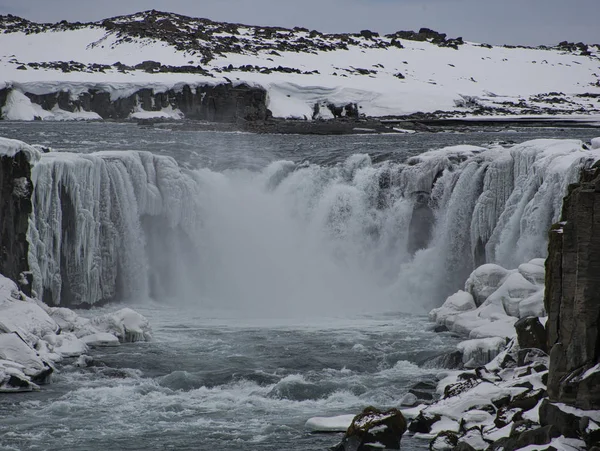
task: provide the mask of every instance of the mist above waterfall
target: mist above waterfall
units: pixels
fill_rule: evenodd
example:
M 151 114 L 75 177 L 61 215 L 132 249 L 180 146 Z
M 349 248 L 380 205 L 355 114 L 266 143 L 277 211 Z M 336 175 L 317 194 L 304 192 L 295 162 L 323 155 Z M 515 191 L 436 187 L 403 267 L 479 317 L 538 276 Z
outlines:
M 545 256 L 546 230 L 557 217 L 567 185 L 577 178 L 579 168 L 590 158 L 578 140 L 535 140 L 511 148 L 460 146 L 427 152 L 402 163 L 388 161 L 374 164 L 368 155 L 356 154 L 333 166 L 277 161 L 260 170 L 184 170 L 171 158 L 145 152 L 102 152 L 86 155 L 50 153 L 34 168 L 34 210 L 30 230 L 30 262 L 36 281 L 35 289 L 47 302 L 64 305 L 93 304 L 102 300 L 152 297 L 161 302 L 194 304 L 253 316 L 322 314 L 396 310 L 421 312 L 441 303 L 446 295 L 461 287 L 470 271 L 479 264 L 492 261 L 511 268 L 531 258 Z

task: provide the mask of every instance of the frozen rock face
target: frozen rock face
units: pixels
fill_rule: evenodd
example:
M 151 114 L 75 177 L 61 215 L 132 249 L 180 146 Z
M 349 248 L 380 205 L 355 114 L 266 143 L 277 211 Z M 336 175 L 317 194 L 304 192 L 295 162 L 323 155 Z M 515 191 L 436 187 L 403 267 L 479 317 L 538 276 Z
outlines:
M 600 178 L 600 172 L 596 168 L 583 171 L 580 183 L 571 187 L 564 203 L 561 221 L 550 233 L 549 254 L 546 265 L 546 283 L 545 306 L 548 313 L 547 329 L 550 352 L 550 374 L 548 382 L 548 390 L 551 400 L 573 405 L 582 409 L 600 409 L 600 372 L 596 370 L 600 359 L 600 304 L 597 299 L 600 288 Z
M 0 272 L 15 281 L 23 281 L 23 285 L 27 285 L 26 290 L 30 291 L 29 283 L 23 274 L 27 272 L 29 268 L 27 256 L 29 246 L 26 238 L 29 222 L 29 216 L 32 211 L 31 195 L 33 188 L 31 180 L 31 163 L 39 158 L 39 152 L 35 149 L 18 141 L 0 138 L 0 198 L 2 202 L 2 210 L 0 216 L 0 244 L 2 251 L 0 255 Z
M 414 309 L 437 305 L 470 278 L 465 291 L 472 295 L 476 306 L 482 306 L 493 293 L 499 294 L 488 302 L 480 318 L 487 319 L 499 311 L 516 317 L 540 309 L 537 297 L 520 313 L 520 301 L 538 291 L 543 269 L 537 260 L 516 270 L 506 270 L 546 253 L 548 227 L 558 218 L 563 195 L 569 182 L 575 180 L 583 164 L 600 156 L 576 140 L 535 140 L 509 148 L 458 146 L 427 152 L 410 159 L 406 164 L 390 162 L 375 165 L 367 155 L 354 155 L 332 167 L 278 162 L 247 178 L 205 170 L 189 171 L 179 167 L 173 159 L 144 152 L 102 152 L 86 155 L 45 153 L 32 172 L 34 213 L 28 232 L 29 256 L 34 288 L 48 305 L 83 306 L 134 297 L 185 297 L 200 287 L 211 295 L 232 299 L 241 297 L 262 300 L 270 293 L 248 291 L 271 284 L 273 279 L 296 280 L 295 267 L 313 267 L 316 260 L 328 268 L 317 268 L 295 291 L 313 290 L 304 297 L 312 298 L 326 286 L 332 290 L 346 289 L 335 298 L 353 298 L 363 288 L 370 297 L 376 290 L 387 301 Z M 273 253 L 271 261 L 289 257 L 306 259 L 275 267 L 267 261 L 261 262 L 276 276 L 260 283 L 248 280 L 249 266 L 261 266 L 244 262 L 249 253 L 241 250 L 256 244 L 254 254 Z M 272 234 L 298 246 L 285 251 L 273 248 Z M 232 261 L 217 268 L 215 264 L 230 255 Z M 472 273 L 478 263 L 494 264 Z M 476 338 L 491 336 L 482 328 Z M 330 271 L 335 275 L 323 281 L 323 274 Z
M 174 118 L 185 118 L 218 122 L 234 122 L 242 120 L 266 120 L 272 115 L 267 106 L 267 94 L 263 88 L 242 84 L 221 83 L 217 84 L 181 85 L 168 90 L 132 86 L 125 89 L 118 96 L 105 87 L 77 89 L 69 90 L 69 86 L 62 86 L 43 94 L 10 88 L 0 89 L 0 105 L 4 118 L 14 120 L 52 119 L 56 120 L 79 119 L 103 119 Z

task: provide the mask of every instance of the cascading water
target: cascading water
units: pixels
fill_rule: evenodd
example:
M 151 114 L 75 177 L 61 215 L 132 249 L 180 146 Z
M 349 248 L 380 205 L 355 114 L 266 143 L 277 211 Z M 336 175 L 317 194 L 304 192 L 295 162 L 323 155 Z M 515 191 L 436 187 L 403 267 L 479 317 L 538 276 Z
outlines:
M 496 262 L 508 268 L 534 257 L 546 256 L 546 231 L 558 215 L 567 185 L 575 181 L 588 158 L 580 140 L 535 140 L 511 148 L 460 146 L 425 153 L 402 163 L 373 164 L 367 155 L 355 155 L 332 167 L 278 161 L 259 172 L 194 170 L 181 169 L 172 158 L 139 151 L 103 152 L 87 155 L 49 153 L 33 168 L 34 208 L 29 230 L 30 265 L 34 273 L 35 289 L 47 302 L 64 305 L 93 304 L 103 300 L 137 297 L 171 298 L 263 315 L 297 314 L 318 310 L 422 310 L 439 304 L 446 295 L 461 287 L 470 271 L 481 263 Z

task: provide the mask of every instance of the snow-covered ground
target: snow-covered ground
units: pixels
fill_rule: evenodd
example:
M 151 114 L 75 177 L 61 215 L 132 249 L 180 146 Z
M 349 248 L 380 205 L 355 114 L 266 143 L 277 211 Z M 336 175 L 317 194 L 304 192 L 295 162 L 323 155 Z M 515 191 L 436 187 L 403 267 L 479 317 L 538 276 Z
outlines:
M 581 115 L 600 112 L 600 63 L 597 45 L 583 48 L 564 45 L 551 48 L 493 47 L 470 42 L 440 41 L 434 38 L 418 41 L 392 35 L 382 36 L 369 34 L 329 35 L 302 29 L 286 30 L 217 23 L 170 14 L 148 12 L 90 24 L 44 26 L 25 21 L 0 19 L 0 64 L 0 88 L 11 87 L 22 93 L 42 94 L 67 90 L 72 97 L 92 88 L 110 92 L 113 99 L 125 97 L 146 86 L 160 93 L 187 84 L 193 86 L 231 82 L 262 86 L 268 91 L 270 109 L 276 117 L 312 118 L 316 104 L 326 119 L 330 114 L 325 105 L 357 104 L 360 113 L 369 116 L 407 115 L 412 113 L 443 111 L 458 114 L 475 111 L 479 114 L 540 114 L 556 112 Z M 59 111 L 43 115 L 44 119 L 66 119 L 65 115 Z M 160 68 L 137 67 L 145 61 L 158 61 Z M 9 107 L 3 114 L 10 119 L 23 119 Z

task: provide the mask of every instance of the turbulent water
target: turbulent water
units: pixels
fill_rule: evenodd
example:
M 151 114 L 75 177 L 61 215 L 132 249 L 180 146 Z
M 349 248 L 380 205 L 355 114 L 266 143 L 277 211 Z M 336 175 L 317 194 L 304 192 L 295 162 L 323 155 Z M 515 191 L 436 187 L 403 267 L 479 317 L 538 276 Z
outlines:
M 47 300 L 68 299 L 74 304 L 114 298 L 136 302 L 135 308 L 148 316 L 156 332 L 154 342 L 92 352 L 98 365 L 84 370 L 67 364 L 43 392 L 0 398 L 1 449 L 275 449 L 298 450 L 323 449 L 335 443 L 336 437 L 306 434 L 302 424 L 312 416 L 354 413 L 366 405 L 395 406 L 413 382 L 435 376 L 436 370 L 418 367 L 425 359 L 453 347 L 452 338 L 431 333 L 422 314 L 461 284 L 475 265 L 491 260 L 509 267 L 545 253 L 545 232 L 558 213 L 563 193 L 587 157 L 572 150 L 581 147 L 575 140 L 552 147 L 542 142 L 508 151 L 502 144 L 550 137 L 589 139 L 598 133 L 591 129 L 525 129 L 436 134 L 322 137 L 256 135 L 139 128 L 132 124 L 32 124 L 0 123 L 0 135 L 54 148 L 32 171 L 36 186 L 30 234 L 30 263 L 40 283 L 34 288 Z M 441 153 L 424 151 L 468 143 Z M 416 449 L 424 444 L 412 441 L 406 449 Z

